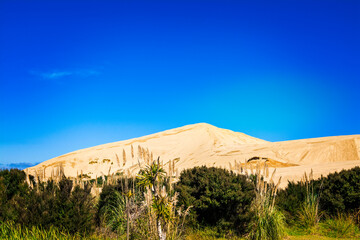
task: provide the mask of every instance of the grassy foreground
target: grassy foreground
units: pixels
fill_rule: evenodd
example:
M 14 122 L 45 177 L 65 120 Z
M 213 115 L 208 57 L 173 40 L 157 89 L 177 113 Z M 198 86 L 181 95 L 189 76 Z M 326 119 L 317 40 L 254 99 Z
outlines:
M 73 235 L 55 228 L 50 228 L 49 230 L 45 230 L 39 227 L 22 227 L 11 222 L 0 223 L 0 239 L 3 240 L 52 240 L 81 240 L 85 239 L 94 240 L 105 240 L 126 239 L 126 236 L 112 237 L 111 238 L 98 235 L 85 236 L 77 235 Z M 332 237 L 324 236 L 324 232 L 327 229 L 319 228 L 317 232 L 310 234 L 301 233 L 293 229 L 288 229 L 288 234 L 283 239 L 290 240 L 320 240 L 343 239 L 360 239 L 360 233 L 356 232 L 353 236 L 349 237 Z M 203 230 L 192 230 L 184 236 L 184 240 L 223 240 L 227 239 L 240 240 L 244 240 L 247 238 L 243 238 L 235 236 L 223 236 L 219 235 L 216 231 L 209 229 Z

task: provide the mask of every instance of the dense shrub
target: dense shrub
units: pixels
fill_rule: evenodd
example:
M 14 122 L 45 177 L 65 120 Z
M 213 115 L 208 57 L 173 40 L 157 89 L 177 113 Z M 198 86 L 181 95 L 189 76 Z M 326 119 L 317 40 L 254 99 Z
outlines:
M 298 217 L 298 213 L 300 212 L 307 195 L 307 192 L 305 184 L 301 183 L 289 182 L 287 187 L 284 189 L 279 190 L 279 191 L 276 198 L 276 204 L 283 212 L 288 223 L 292 224 L 296 221 Z
M 0 221 L 11 220 L 16 220 L 24 217 L 22 214 L 23 207 L 25 207 L 27 203 L 27 198 L 30 191 L 29 187 L 25 181 L 26 175 L 24 172 L 17 169 L 13 169 L 9 170 L 5 169 L 6 170 L 0 170 Z
M 94 224 L 93 217 L 95 213 L 95 206 L 93 198 L 90 192 L 92 187 L 86 184 L 82 187 L 78 186 L 74 186 L 71 180 L 64 178 L 57 184 L 52 181 L 44 182 L 37 184 L 30 188 L 25 180 L 26 174 L 22 171 L 15 169 L 5 170 L 0 171 L 0 201 L 0 222 L 11 221 L 17 224 L 29 226 L 41 226 L 48 229 L 52 226 L 62 229 L 71 233 L 91 233 L 94 228 Z
M 335 215 L 340 212 L 350 213 L 360 209 L 360 167 L 356 167 L 349 170 L 344 170 L 338 173 L 329 174 L 324 180 L 322 193 L 321 191 L 320 204 L 321 208 L 331 215 Z
M 340 212 L 345 213 L 353 213 L 360 210 L 360 167 L 356 167 L 349 170 L 344 170 L 330 174 L 326 177 L 322 177 L 321 179 L 311 181 L 309 184 L 313 186 L 315 192 L 319 198 L 320 208 L 326 215 L 335 216 Z M 296 183 L 290 181 L 288 185 L 285 189 L 280 190 L 277 197 L 277 204 L 285 213 L 288 222 L 292 222 L 296 221 L 300 208 L 306 197 L 306 184 L 300 182 Z
M 255 196 L 253 183 L 244 176 L 236 174 L 227 170 L 213 167 L 209 168 L 204 166 L 185 170 L 181 173 L 179 182 L 175 185 L 175 190 L 179 192 L 179 205 L 183 205 L 186 207 L 192 206 L 191 212 L 193 219 L 197 221 L 201 226 L 218 226 L 221 230 L 233 229 L 239 233 L 243 233 L 250 218 L 250 205 Z

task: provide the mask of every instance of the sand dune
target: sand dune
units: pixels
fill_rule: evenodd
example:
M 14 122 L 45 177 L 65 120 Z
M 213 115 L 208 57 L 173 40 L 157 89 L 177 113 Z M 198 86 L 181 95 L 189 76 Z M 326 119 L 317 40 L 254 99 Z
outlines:
M 147 158 L 160 156 L 165 165 L 170 160 L 177 159 L 177 166 L 179 170 L 203 165 L 228 168 L 233 168 L 235 161 L 244 162 L 255 157 L 266 158 L 270 167 L 279 168 L 278 175 L 282 175 L 284 180 L 282 185 L 286 185 L 286 180 L 299 180 L 304 172 L 313 169 L 316 177 L 343 169 L 347 169 L 360 165 L 360 135 L 340 136 L 277 142 L 270 142 L 249 136 L 245 134 L 215 127 L 205 123 L 201 123 L 186 126 L 142 137 L 93 147 L 76 151 L 51 159 L 33 167 L 27 169 L 32 175 L 36 171 L 38 175 L 48 178 L 52 173 L 57 171 L 61 165 L 67 176 L 74 177 L 82 172 L 93 177 L 124 171 L 138 172 L 138 163 L 144 164 Z

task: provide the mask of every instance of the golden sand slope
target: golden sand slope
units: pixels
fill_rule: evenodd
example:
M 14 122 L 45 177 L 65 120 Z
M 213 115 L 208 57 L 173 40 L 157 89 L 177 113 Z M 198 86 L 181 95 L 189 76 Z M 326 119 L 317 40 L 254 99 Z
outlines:
M 266 158 L 270 167 L 281 168 L 279 172 L 285 179 L 298 180 L 304 172 L 314 169 L 315 177 L 338 170 L 351 168 L 360 165 L 360 135 L 329 137 L 279 142 L 269 142 L 249 136 L 245 134 L 215 127 L 215 126 L 203 123 L 186 126 L 134 139 L 101 145 L 72 152 L 49 160 L 28 169 L 29 173 L 33 174 L 36 170 L 38 175 L 45 175 L 45 178 L 49 177 L 52 171 L 56 171 L 61 164 L 64 169 L 65 175 L 74 177 L 82 172 L 92 177 L 103 175 L 120 171 L 137 171 L 139 161 L 142 165 L 147 158 L 151 158 L 151 151 L 154 158 L 160 156 L 164 163 L 174 159 L 179 159 L 177 165 L 180 170 L 203 165 L 230 168 L 234 165 L 235 160 L 239 162 L 244 162 L 254 157 Z

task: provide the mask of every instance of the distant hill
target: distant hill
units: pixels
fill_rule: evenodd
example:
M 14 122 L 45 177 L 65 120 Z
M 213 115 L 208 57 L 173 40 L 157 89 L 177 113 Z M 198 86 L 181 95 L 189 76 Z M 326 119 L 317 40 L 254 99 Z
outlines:
M 277 142 L 270 142 L 249 136 L 243 133 L 223 129 L 204 123 L 199 123 L 169 130 L 138 138 L 101 145 L 72 152 L 49 160 L 27 169 L 29 173 L 34 174 L 36 170 L 38 175 L 48 178 L 61 167 L 64 171 L 66 176 L 74 177 L 82 173 L 94 178 L 98 176 L 110 174 L 123 171 L 134 174 L 139 170 L 139 163 L 144 165 L 149 159 L 159 157 L 165 165 L 171 160 L 176 159 L 178 171 L 196 166 L 204 165 L 235 169 L 235 162 L 242 163 L 250 159 L 266 161 L 270 167 L 278 168 L 278 175 L 290 180 L 299 180 L 305 171 L 314 170 L 314 176 L 318 177 L 338 170 L 351 168 L 360 165 L 360 135 L 340 136 Z

